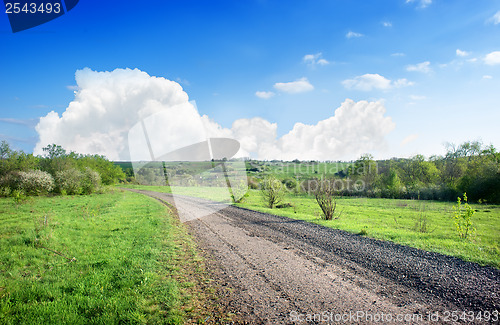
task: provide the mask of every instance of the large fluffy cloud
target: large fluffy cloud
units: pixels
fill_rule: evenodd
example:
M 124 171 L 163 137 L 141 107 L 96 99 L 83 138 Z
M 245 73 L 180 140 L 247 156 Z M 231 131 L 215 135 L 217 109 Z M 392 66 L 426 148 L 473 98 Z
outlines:
M 250 156 L 260 159 L 306 159 L 329 160 L 354 159 L 362 153 L 385 148 L 385 136 L 395 127 L 390 117 L 385 116 L 385 108 L 381 102 L 355 101 L 347 99 L 333 112 L 333 116 L 312 125 L 296 123 L 291 131 L 278 138 L 278 125 L 258 117 L 233 121 L 231 128 L 225 128 L 205 115 L 200 116 L 194 104 L 190 103 L 187 95 L 178 83 L 162 78 L 151 76 L 139 70 L 119 69 L 109 72 L 96 72 L 86 68 L 76 72 L 77 89 L 73 100 L 62 115 L 52 112 L 41 118 L 36 128 L 40 138 L 34 150 L 34 154 L 41 154 L 44 146 L 53 143 L 59 144 L 67 149 L 82 153 L 102 154 L 114 160 L 143 159 L 157 158 L 162 154 L 203 140 L 209 137 L 230 137 L 238 140 L 242 146 L 238 156 Z
M 270 159 L 291 160 L 295 159 L 310 160 L 333 160 L 354 159 L 362 153 L 377 150 L 383 150 L 386 145 L 385 136 L 396 127 L 390 117 L 385 116 L 385 107 L 381 102 L 355 101 L 346 99 L 335 111 L 333 116 L 312 125 L 308 125 L 301 123 L 296 123 L 291 131 L 279 138 L 277 136 L 277 125 L 260 118 L 236 120 L 230 129 L 222 128 L 217 124 L 205 117 L 205 122 L 211 136 L 230 136 L 239 140 L 245 153 L 253 153 L 258 159 Z
M 119 69 L 109 72 L 97 72 L 87 69 L 78 70 L 75 75 L 78 89 L 75 93 L 75 98 L 69 105 L 61 116 L 53 111 L 41 118 L 36 128 L 39 135 L 39 141 L 34 150 L 34 154 L 42 154 L 42 148 L 48 144 L 56 143 L 67 149 L 82 153 L 101 154 L 113 160 L 124 159 L 129 159 L 128 133 L 131 128 L 142 119 L 157 113 L 164 112 L 172 118 L 161 121 L 162 136 L 166 143 L 180 142 L 186 134 L 190 134 L 192 139 L 203 137 L 199 115 L 196 109 L 188 100 L 188 96 L 178 83 L 162 78 L 153 77 L 139 70 Z M 180 125 L 183 126 L 180 134 Z

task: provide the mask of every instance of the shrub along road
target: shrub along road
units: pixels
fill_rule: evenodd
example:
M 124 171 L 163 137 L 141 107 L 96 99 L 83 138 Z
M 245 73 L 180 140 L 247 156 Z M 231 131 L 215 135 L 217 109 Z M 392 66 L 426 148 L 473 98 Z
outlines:
M 470 322 L 472 315 L 482 318 L 479 322 L 483 323 L 488 313 L 500 310 L 500 270 L 490 267 L 484 267 L 455 258 L 369 238 L 305 222 L 229 206 L 218 212 L 189 222 L 192 232 L 211 261 L 221 303 L 235 315 L 235 322 L 271 324 L 289 323 L 315 317 L 316 322 L 323 321 L 346 320 L 350 322 L 370 323 L 382 317 L 382 323 L 405 320 L 409 323 L 429 322 L 438 323 Z M 188 214 L 208 210 L 214 203 L 202 199 L 184 197 L 176 199 L 176 208 Z M 173 204 L 172 194 L 142 191 L 136 191 Z

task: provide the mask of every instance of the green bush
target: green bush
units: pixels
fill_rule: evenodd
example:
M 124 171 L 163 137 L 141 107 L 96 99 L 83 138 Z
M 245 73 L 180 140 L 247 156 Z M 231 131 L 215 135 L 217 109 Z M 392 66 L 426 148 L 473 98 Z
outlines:
M 19 189 L 23 191 L 28 195 L 44 195 L 50 193 L 54 188 L 54 180 L 52 176 L 48 173 L 43 171 L 37 170 L 32 170 L 27 172 L 19 172 Z
M 56 189 L 58 193 L 72 195 L 77 195 L 82 193 L 82 188 L 81 184 L 82 174 L 79 170 L 72 168 L 61 171 L 57 172 L 56 173 L 55 179 L 56 183 Z
M 7 174 L 1 177 L 0 178 L 0 196 L 2 196 L 6 197 L 10 196 L 13 191 L 19 188 L 19 182 L 20 178 L 19 176 L 19 172 L 13 171 L 12 171 Z
M 100 188 L 101 184 L 101 177 L 99 173 L 87 167 L 86 167 L 83 173 L 82 174 L 81 182 L 81 186 L 83 194 L 90 194 L 97 191 Z
M 475 212 L 469 205 L 467 201 L 467 196 L 464 192 L 463 201 L 464 202 L 462 205 L 462 200 L 459 196 L 457 199 L 457 205 L 453 206 L 454 214 L 454 219 L 457 232 L 460 238 L 465 239 L 475 234 L 475 229 L 472 222 L 472 218 Z
M 261 184 L 261 193 L 267 207 L 272 208 L 279 204 L 283 201 L 285 194 L 285 190 L 283 184 L 277 178 L 273 177 L 266 177 Z

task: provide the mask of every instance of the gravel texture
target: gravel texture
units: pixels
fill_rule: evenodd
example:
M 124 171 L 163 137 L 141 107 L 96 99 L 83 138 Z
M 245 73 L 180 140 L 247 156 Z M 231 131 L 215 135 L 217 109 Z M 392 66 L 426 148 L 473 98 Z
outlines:
M 462 312 L 492 312 L 500 310 L 500 270 L 489 267 L 484 267 L 452 257 L 373 239 L 305 222 L 235 207 L 228 206 L 221 210 L 188 222 L 189 227 L 207 257 L 219 298 L 217 302 L 230 312 L 235 314 L 233 322 L 245 324 L 336 323 L 380 324 L 395 323 L 420 324 L 424 323 L 437 324 L 471 323 L 469 318 L 457 319 L 452 315 L 467 316 Z M 202 211 L 213 212 L 215 203 L 196 198 L 176 197 L 176 209 L 198 214 Z M 137 191 L 170 203 L 174 203 L 171 195 L 144 191 Z M 221 323 L 222 320 L 208 319 L 206 323 Z M 475 320 L 474 323 L 498 323 L 491 320 L 487 322 Z

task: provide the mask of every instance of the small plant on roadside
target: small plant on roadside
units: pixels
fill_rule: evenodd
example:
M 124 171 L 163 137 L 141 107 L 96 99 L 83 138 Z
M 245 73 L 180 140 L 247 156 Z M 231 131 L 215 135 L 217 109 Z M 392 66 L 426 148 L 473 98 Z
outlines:
M 429 232 L 429 226 L 426 211 L 425 213 L 426 208 L 425 205 L 421 205 L 419 214 L 415 223 L 414 230 L 421 233 L 425 233 Z
M 333 179 L 331 180 L 321 180 L 314 193 L 315 198 L 323 213 L 324 220 L 329 220 L 338 219 L 338 216 L 334 218 L 334 216 L 337 204 L 338 192 L 335 187 L 335 183 Z
M 453 206 L 454 213 L 453 217 L 457 232 L 460 238 L 465 239 L 471 236 L 475 233 L 475 228 L 473 227 L 472 218 L 475 213 L 474 209 L 469 205 L 467 201 L 467 196 L 465 192 L 463 198 L 463 204 L 462 202 L 462 198 L 458 197 L 457 200 L 457 205 Z
M 274 177 L 267 177 L 262 181 L 261 188 L 261 193 L 267 207 L 271 208 L 271 209 L 283 202 L 285 191 L 284 186 L 281 181 Z

